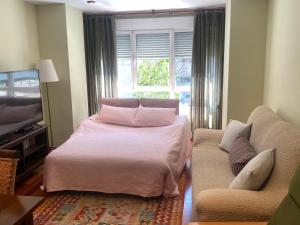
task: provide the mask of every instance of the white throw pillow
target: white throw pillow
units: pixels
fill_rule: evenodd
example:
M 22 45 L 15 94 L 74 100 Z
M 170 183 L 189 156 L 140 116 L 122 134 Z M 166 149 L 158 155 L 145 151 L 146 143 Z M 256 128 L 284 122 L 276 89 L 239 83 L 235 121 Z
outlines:
M 228 152 L 232 149 L 234 140 L 241 134 L 247 138 L 248 139 L 250 135 L 251 127 L 252 124 L 248 124 L 235 120 L 231 120 L 227 127 L 226 128 L 220 145 L 218 146 L 222 149 Z
M 248 162 L 248 163 L 231 183 L 229 188 L 234 189 L 251 190 L 255 191 L 260 189 L 270 175 L 274 165 L 275 157 L 275 149 L 269 149 L 260 153 Z

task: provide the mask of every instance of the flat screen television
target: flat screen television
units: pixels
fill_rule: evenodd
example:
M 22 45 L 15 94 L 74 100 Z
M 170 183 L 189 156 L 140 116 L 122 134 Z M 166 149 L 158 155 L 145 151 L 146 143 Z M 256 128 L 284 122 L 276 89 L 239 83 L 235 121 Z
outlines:
M 16 133 L 29 128 L 33 126 L 34 124 L 43 120 L 42 105 L 39 76 L 38 70 L 24 70 L 26 71 L 4 72 L 0 72 L 0 143 L 5 141 L 9 137 Z

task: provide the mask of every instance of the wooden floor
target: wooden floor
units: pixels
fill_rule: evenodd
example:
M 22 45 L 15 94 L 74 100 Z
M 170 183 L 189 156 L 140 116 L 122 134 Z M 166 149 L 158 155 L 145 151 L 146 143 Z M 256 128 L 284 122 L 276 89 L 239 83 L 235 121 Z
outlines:
M 41 167 L 32 173 L 32 175 L 30 176 L 24 181 L 19 184 L 16 184 L 15 191 L 15 195 L 19 195 L 38 196 L 46 196 L 47 194 L 47 193 L 42 191 L 40 187 L 43 185 L 43 171 L 42 173 L 43 168 Z
M 16 185 L 15 191 L 15 195 L 19 195 L 38 196 L 46 196 L 47 194 L 48 193 L 42 191 L 40 187 L 42 186 L 43 182 L 43 174 L 42 172 L 43 168 L 39 168 L 38 170 L 34 171 L 30 177 L 29 177 L 24 181 L 19 184 Z M 183 213 L 183 220 L 182 224 L 184 225 L 192 221 L 192 197 L 191 176 L 191 172 L 189 164 L 189 162 L 185 169 L 186 173 L 188 177 L 187 182 L 187 186 L 185 192 L 184 210 Z

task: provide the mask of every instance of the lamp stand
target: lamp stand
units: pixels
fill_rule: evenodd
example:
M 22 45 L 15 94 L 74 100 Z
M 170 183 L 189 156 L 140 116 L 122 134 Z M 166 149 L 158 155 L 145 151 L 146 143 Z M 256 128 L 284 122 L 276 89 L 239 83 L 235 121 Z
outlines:
M 48 114 L 50 129 L 50 133 L 51 147 L 53 147 L 53 137 L 52 128 L 51 117 L 50 106 L 49 102 L 50 102 L 48 90 L 48 82 L 46 82 L 46 88 L 47 98 Z

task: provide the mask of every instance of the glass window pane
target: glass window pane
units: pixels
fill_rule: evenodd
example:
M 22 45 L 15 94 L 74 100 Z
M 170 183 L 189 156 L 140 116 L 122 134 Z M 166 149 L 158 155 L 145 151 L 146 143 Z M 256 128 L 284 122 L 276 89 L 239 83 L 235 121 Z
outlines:
M 176 82 L 176 86 L 189 86 L 191 82 L 191 74 L 192 52 L 192 45 L 193 37 L 192 32 L 176 32 L 174 36 L 174 44 L 175 50 L 174 48 L 175 56 L 175 70 Z
M 180 114 L 189 115 L 190 102 L 191 76 L 192 53 L 192 49 L 193 33 L 191 32 L 176 32 L 174 36 L 174 68 L 175 76 L 176 92 L 175 96 L 180 99 Z
M 166 91 L 156 91 L 152 92 L 150 91 L 143 91 L 139 92 L 137 91 L 133 93 L 133 97 L 142 98 L 170 98 L 170 93 Z
M 145 33 L 141 34 L 136 34 L 136 43 L 137 65 L 137 86 L 169 86 L 169 77 L 170 79 L 169 70 L 169 53 L 170 49 L 169 42 L 169 33 Z
M 191 68 L 192 58 L 190 57 L 176 57 L 175 60 L 175 70 L 176 82 L 176 86 L 190 86 L 191 82 Z
M 118 96 L 121 97 L 131 97 L 132 93 L 132 78 L 131 67 L 132 63 L 131 52 L 131 38 L 130 34 L 117 34 L 116 42 L 117 44 L 117 50 L 118 82 Z
M 119 97 L 129 97 L 131 96 L 132 86 L 131 64 L 131 59 L 121 59 L 119 57 L 117 61 L 118 65 L 118 93 Z
M 140 86 L 168 86 L 169 84 L 169 59 L 138 59 L 137 62 L 137 85 Z

